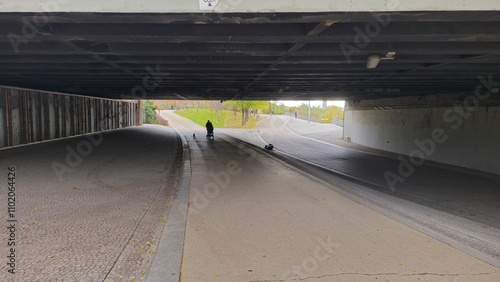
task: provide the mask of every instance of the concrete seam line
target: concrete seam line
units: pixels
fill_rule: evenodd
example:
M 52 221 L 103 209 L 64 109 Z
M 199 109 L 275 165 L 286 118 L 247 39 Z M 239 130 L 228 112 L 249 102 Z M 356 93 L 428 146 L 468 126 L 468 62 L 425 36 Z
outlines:
M 178 135 L 182 142 L 183 152 L 181 173 L 179 178 L 178 187 L 173 199 L 172 204 L 165 223 L 155 256 L 146 280 L 152 282 L 179 282 L 183 256 L 187 217 L 188 205 L 190 190 L 191 167 L 190 152 L 188 143 L 184 135 L 176 128 L 172 126 Z

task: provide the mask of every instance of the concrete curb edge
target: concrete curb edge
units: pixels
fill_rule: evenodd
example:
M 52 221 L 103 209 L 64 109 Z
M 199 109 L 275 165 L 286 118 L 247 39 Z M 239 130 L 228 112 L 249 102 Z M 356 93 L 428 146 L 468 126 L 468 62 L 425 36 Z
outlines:
M 182 141 L 183 153 L 181 173 L 179 178 L 178 187 L 175 195 L 164 227 L 162 233 L 154 259 L 148 275 L 146 281 L 155 282 L 178 282 L 180 279 L 180 275 L 182 263 L 184 245 L 190 189 L 191 168 L 190 151 L 187 140 L 181 132 L 176 128 L 172 126 Z

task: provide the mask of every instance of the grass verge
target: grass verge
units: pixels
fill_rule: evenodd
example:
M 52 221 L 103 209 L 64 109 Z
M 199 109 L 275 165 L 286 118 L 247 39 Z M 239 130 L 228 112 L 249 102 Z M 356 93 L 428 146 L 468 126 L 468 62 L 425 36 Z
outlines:
M 206 109 L 200 108 L 190 108 L 176 111 L 177 114 L 184 117 L 189 119 L 199 124 L 204 127 L 208 119 L 211 121 L 215 128 L 255 128 L 257 122 L 262 119 L 254 115 L 250 115 L 248 122 L 242 127 L 242 113 L 225 110 Z

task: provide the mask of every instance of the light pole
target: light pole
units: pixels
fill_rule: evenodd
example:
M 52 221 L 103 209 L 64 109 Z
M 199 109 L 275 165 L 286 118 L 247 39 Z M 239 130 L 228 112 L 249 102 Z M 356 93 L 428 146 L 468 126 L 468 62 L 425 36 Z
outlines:
M 311 102 L 309 99 L 308 110 L 308 123 L 312 122 L 311 121 Z

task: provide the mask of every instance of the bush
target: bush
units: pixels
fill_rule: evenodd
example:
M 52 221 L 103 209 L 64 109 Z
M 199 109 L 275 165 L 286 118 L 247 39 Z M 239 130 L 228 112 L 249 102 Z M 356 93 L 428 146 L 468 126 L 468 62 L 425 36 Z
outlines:
M 147 100 L 143 102 L 144 119 L 144 123 L 149 124 L 153 124 L 157 123 L 157 116 L 156 112 L 157 108 L 154 105 L 152 101 Z

